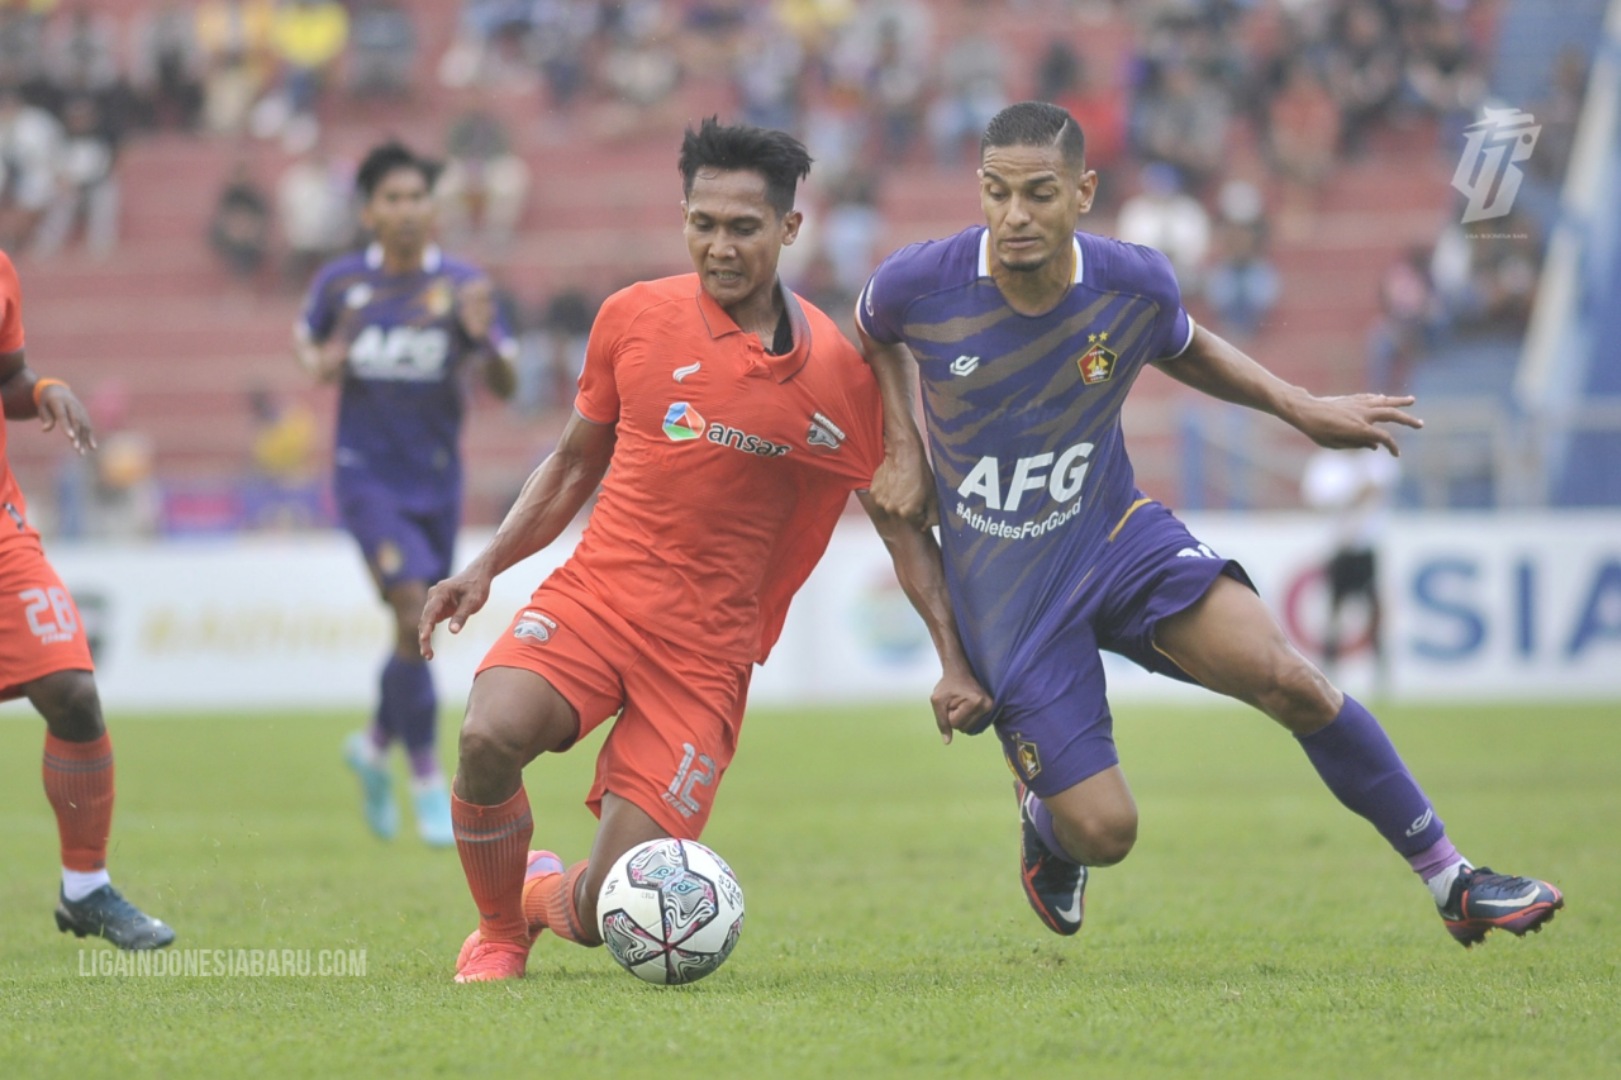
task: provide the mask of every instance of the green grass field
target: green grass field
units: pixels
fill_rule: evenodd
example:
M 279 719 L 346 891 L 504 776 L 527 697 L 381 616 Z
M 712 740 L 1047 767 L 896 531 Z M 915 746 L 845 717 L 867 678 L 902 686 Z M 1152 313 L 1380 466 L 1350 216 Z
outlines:
M 462 987 L 450 983 L 452 958 L 475 917 L 454 852 L 426 850 L 411 834 L 385 846 L 366 834 L 338 749 L 353 716 L 114 717 L 120 788 L 111 869 L 127 894 L 177 927 L 180 948 L 366 950 L 364 977 L 157 977 L 81 975 L 102 943 L 58 935 L 50 917 L 57 867 L 54 825 L 39 785 L 40 722 L 16 715 L 0 722 L 0 1077 L 510 1076 L 600 1077 L 655 1071 L 688 1077 L 1477 1076 L 1621 1076 L 1621 718 L 1616 707 L 1389 709 L 1385 720 L 1467 855 L 1501 869 L 1547 876 L 1565 888 L 1570 905 L 1544 933 L 1520 941 L 1499 933 L 1467 952 L 1446 935 L 1421 886 L 1372 830 L 1328 796 L 1289 737 L 1242 709 L 1170 711 L 1125 705 L 1117 720 L 1119 744 L 1142 811 L 1141 841 L 1126 863 L 1093 876 L 1086 929 L 1073 940 L 1050 936 L 1027 908 L 1016 880 L 1016 812 L 1006 771 L 989 737 L 942 748 L 921 708 L 754 713 L 706 838 L 736 869 L 748 895 L 747 928 L 730 963 L 705 983 L 667 990 L 640 984 L 605 955 L 543 938 L 522 983 Z M 581 805 L 595 744 L 528 770 L 538 841 L 572 859 L 585 852 L 593 822 Z

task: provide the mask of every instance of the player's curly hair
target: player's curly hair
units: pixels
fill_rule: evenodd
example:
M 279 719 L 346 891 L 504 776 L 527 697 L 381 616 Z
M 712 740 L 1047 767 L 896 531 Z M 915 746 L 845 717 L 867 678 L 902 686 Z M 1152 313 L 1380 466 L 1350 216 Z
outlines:
M 421 174 L 429 191 L 433 189 L 441 170 L 439 163 L 419 155 L 399 140 L 390 140 L 372 148 L 358 167 L 356 177 L 356 186 L 363 199 L 370 199 L 378 187 L 389 174 L 402 169 L 412 169 Z
M 792 210 L 798 181 L 808 176 L 813 159 L 799 140 L 784 132 L 747 125 L 722 125 L 714 115 L 702 121 L 698 129 L 686 128 L 679 159 L 684 194 L 690 196 L 696 174 L 702 168 L 755 171 L 765 179 L 767 200 L 780 216 Z
M 1064 108 L 1046 102 L 1026 101 L 1007 106 L 991 120 L 981 139 L 981 158 L 990 147 L 1026 146 L 1041 147 L 1060 146 L 1066 165 L 1079 170 L 1085 168 L 1085 141 L 1083 129 Z

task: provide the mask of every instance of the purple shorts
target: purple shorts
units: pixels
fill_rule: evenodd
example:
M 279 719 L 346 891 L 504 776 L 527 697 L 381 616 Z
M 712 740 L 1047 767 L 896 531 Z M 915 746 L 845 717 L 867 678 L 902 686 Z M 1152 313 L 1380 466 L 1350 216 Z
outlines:
M 426 512 L 405 506 L 390 490 L 376 485 L 345 485 L 337 491 L 338 508 L 344 528 L 354 537 L 384 592 L 402 581 L 421 581 L 431 584 L 449 576 L 460 515 L 455 502 L 445 509 Z
M 1221 558 L 1197 540 L 1171 512 L 1155 501 L 1139 507 L 1105 548 L 1078 590 L 1066 622 L 1023 651 L 1021 669 L 1001 692 L 995 726 L 1012 769 L 1040 797 L 1050 797 L 1118 763 L 1100 649 L 1123 655 L 1146 669 L 1188 682 L 1195 681 L 1154 646 L 1155 627 L 1162 619 L 1187 609 L 1202 597 L 1222 574 L 1255 588 L 1237 562 Z

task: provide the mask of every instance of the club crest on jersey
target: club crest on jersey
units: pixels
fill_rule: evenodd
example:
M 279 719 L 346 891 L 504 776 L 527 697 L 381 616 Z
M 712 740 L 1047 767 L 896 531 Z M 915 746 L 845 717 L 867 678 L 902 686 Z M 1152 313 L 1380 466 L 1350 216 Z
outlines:
M 1081 376 L 1085 384 L 1092 385 L 1107 381 L 1111 378 L 1118 359 L 1118 354 L 1106 346 L 1110 334 L 1106 332 L 1088 334 L 1089 348 L 1077 360 Z
M 345 292 L 344 303 L 347 308 L 357 310 L 363 308 L 370 302 L 374 295 L 373 287 L 365 282 L 357 282 L 349 287 Z
M 449 313 L 454 305 L 454 295 L 452 285 L 449 279 L 441 277 L 435 280 L 423 294 L 422 303 L 430 317 L 439 318 Z
M 834 451 L 839 450 L 846 437 L 845 433 L 831 420 L 820 412 L 816 412 L 810 421 L 807 436 L 807 442 L 810 447 Z
M 538 611 L 526 610 L 520 616 L 513 630 L 513 637 L 519 639 L 530 639 L 540 644 L 546 643 L 558 626 L 556 621 Z
M 703 434 L 706 425 L 702 416 L 686 402 L 676 402 L 669 406 L 663 422 L 663 431 L 670 440 L 679 442 L 697 439 Z
M 1037 745 L 1021 736 L 1015 735 L 1015 753 L 1018 770 L 1027 781 L 1035 779 L 1040 773 L 1042 769 L 1039 752 Z

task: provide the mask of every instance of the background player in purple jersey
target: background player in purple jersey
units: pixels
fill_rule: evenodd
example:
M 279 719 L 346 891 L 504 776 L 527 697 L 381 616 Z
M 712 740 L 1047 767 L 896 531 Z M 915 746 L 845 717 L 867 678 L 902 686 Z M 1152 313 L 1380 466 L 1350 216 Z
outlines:
M 322 382 L 342 382 L 334 457 L 334 490 L 345 528 L 354 536 L 395 623 L 394 646 L 382 672 L 379 703 L 371 730 L 353 735 L 344 746 L 345 759 L 361 780 L 368 824 L 381 838 L 391 838 L 398 829 L 398 811 L 385 761 L 394 740 L 404 743 L 413 771 L 413 801 L 420 836 L 431 845 L 453 846 L 448 794 L 434 751 L 437 701 L 432 680 L 415 639 L 428 588 L 449 574 L 461 507 L 462 479 L 459 444 L 469 368 L 479 368 L 492 392 L 507 399 L 515 387 L 515 344 L 497 316 L 491 283 L 476 267 L 445 257 L 432 242 L 432 187 L 438 168 L 396 142 L 372 149 L 357 171 L 363 222 L 374 238 L 366 250 L 339 257 L 317 272 L 293 338 L 299 362 Z
M 1187 316 L 1170 263 L 1157 251 L 1075 231 L 1095 192 L 1098 177 L 1085 166 L 1083 132 L 1061 107 L 1031 102 L 1010 106 L 993 120 L 983 137 L 979 190 L 988 225 L 897 251 L 877 269 L 857 305 L 863 347 L 883 389 L 888 457 L 872 492 L 886 510 L 940 526 L 947 578 L 962 638 L 977 675 L 997 701 L 993 721 L 1014 771 L 1023 824 L 1021 876 L 1029 902 L 1052 930 L 1071 935 L 1081 927 L 1087 867 L 1117 864 L 1134 846 L 1139 816 L 1116 754 L 1099 648 L 1121 653 L 1151 670 L 1203 685 L 1257 707 L 1292 732 L 1333 794 L 1377 829 L 1425 881 L 1450 932 L 1467 947 L 1498 926 L 1517 934 L 1540 928 L 1564 902 L 1550 883 L 1473 868 L 1454 848 L 1440 819 L 1374 717 L 1295 651 L 1239 566 L 1200 544 L 1170 512 L 1137 491 L 1121 434 L 1120 409 L 1136 375 L 1146 363 L 1211 396 L 1275 415 L 1326 448 L 1398 448 L 1383 424 L 1422 425 L 1404 410 L 1414 399 L 1368 394 L 1322 398 L 1284 382 Z M 920 441 L 912 438 L 910 364 L 920 371 L 935 484 Z

